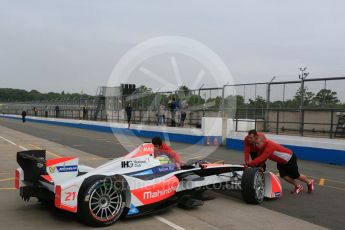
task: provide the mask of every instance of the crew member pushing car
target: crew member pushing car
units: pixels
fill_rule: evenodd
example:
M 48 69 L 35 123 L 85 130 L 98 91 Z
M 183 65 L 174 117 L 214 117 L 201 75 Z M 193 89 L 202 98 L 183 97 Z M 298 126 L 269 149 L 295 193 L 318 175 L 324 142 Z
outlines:
M 286 181 L 291 184 L 295 186 L 293 192 L 293 193 L 298 194 L 303 191 L 303 186 L 295 180 L 299 180 L 306 183 L 308 187 L 308 192 L 312 193 L 314 189 L 314 180 L 308 178 L 304 175 L 299 173 L 297 162 L 297 158 L 295 154 L 291 150 L 280 145 L 279 144 L 267 139 L 264 135 L 259 135 L 256 139 L 256 144 L 259 149 L 259 156 L 253 160 L 248 163 L 247 162 L 247 166 L 256 167 L 264 162 L 268 159 L 277 162 L 277 168 L 281 177 Z
M 157 136 L 152 139 L 152 144 L 154 145 L 154 149 L 155 157 L 157 157 L 161 155 L 166 155 L 180 170 L 181 164 L 181 158 L 178 153 L 177 153 L 173 150 L 165 143 L 162 141 L 160 137 Z
M 258 132 L 254 129 L 252 130 L 250 130 L 244 140 L 244 153 L 245 163 L 247 163 L 250 161 L 249 157 L 250 155 L 251 160 L 253 160 L 258 157 L 259 151 L 258 147 L 256 146 L 256 142 L 255 142 L 257 137 L 263 135 L 262 133 Z M 266 165 L 264 161 L 260 166 L 261 167 L 265 170 L 266 170 Z

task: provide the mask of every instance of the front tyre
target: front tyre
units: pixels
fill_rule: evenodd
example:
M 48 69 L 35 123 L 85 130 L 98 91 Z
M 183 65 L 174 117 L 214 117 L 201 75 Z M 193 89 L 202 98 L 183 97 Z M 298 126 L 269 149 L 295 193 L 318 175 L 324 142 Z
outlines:
M 264 198 L 264 187 L 265 189 L 264 176 L 263 171 L 259 168 L 248 168 L 244 170 L 241 183 L 242 191 L 242 196 L 245 202 L 253 204 L 259 204 L 263 202 Z
M 119 219 L 123 213 L 125 207 L 126 199 L 125 191 L 123 183 L 120 182 L 111 177 L 103 176 L 93 176 L 86 179 L 83 184 L 80 190 L 78 198 L 78 214 L 81 221 L 88 225 L 98 227 L 111 225 Z

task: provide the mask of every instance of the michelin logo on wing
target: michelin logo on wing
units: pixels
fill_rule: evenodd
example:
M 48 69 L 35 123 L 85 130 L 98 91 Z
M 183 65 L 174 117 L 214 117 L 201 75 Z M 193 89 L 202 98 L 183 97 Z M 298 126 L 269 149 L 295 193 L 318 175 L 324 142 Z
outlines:
M 70 166 L 58 166 L 55 168 L 59 171 L 57 172 L 74 172 L 78 170 L 78 166 L 76 165 L 72 165 Z

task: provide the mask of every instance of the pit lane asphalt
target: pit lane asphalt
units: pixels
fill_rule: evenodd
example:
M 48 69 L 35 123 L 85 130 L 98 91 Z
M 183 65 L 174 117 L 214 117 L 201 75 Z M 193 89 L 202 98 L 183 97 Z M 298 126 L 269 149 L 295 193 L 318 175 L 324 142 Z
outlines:
M 289 194 L 290 186 L 284 183 L 284 197 L 277 201 L 267 201 L 262 204 L 262 207 L 286 214 L 318 225 L 333 229 L 343 229 L 345 224 L 344 213 L 345 202 L 344 198 L 345 192 L 345 168 L 340 166 L 330 165 L 304 161 L 299 161 L 300 171 L 316 179 L 317 185 L 323 178 L 324 186 L 316 186 L 316 192 L 310 195 L 306 193 L 297 196 Z M 76 149 L 102 157 L 111 158 L 121 156 L 128 152 L 126 148 L 132 148 L 149 139 L 140 139 L 133 137 L 117 135 L 80 129 L 34 123 L 28 123 L 24 124 L 16 120 L 0 118 L 0 125 L 6 127 Z M 219 148 L 208 156 L 202 153 L 211 147 L 201 146 L 190 146 L 186 144 L 176 143 L 171 143 L 174 149 L 181 153 L 185 162 L 189 159 L 205 158 L 212 162 L 220 160 L 224 160 L 228 163 L 233 163 L 235 164 L 243 162 L 243 155 L 236 151 L 231 151 L 224 148 Z M 240 194 L 235 192 L 222 192 L 222 194 L 232 199 L 242 200 Z M 276 171 L 275 165 L 269 162 L 268 166 L 272 171 Z M 224 206 L 226 212 L 235 211 L 230 207 Z

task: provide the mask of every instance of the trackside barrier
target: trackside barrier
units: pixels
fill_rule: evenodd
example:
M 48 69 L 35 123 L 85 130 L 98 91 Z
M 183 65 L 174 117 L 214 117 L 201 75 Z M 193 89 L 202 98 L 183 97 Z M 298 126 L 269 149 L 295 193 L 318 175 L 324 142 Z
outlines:
M 55 118 L 28 117 L 25 119 L 29 122 L 33 122 L 63 126 L 97 131 L 111 133 L 136 136 L 140 137 L 151 138 L 155 136 L 160 136 L 166 140 L 177 142 L 205 145 L 209 139 L 212 139 L 212 145 L 216 144 L 217 145 L 221 144 L 221 123 L 221 118 L 203 118 L 202 123 L 208 129 L 198 129 L 171 127 L 166 127 L 142 125 L 138 125 L 132 124 L 130 129 L 127 128 L 127 124 L 111 123 L 93 121 L 77 120 L 72 120 Z M 17 115 L 7 115 L 1 114 L 0 117 L 21 120 L 21 117 Z
M 191 129 L 168 127 L 164 127 L 141 125 L 132 125 L 132 129 L 127 129 L 127 124 L 108 123 L 91 121 L 45 118 L 27 117 L 27 121 L 48 124 L 92 130 L 111 133 L 115 133 L 150 138 L 157 135 L 162 137 L 166 140 L 185 143 L 205 145 L 206 144 L 213 145 L 221 144 L 222 135 L 221 134 L 222 130 L 218 128 L 221 123 L 221 118 L 204 119 L 202 123 L 204 128 L 200 129 Z M 345 165 L 345 141 L 340 139 L 331 139 L 294 136 L 266 134 L 268 138 L 281 144 L 292 150 L 298 157 L 299 159 L 340 165 Z M 243 142 L 246 132 L 234 132 L 230 127 L 226 134 L 225 146 L 229 149 L 243 151 Z M 0 117 L 16 119 L 20 120 L 22 118 L 17 115 L 0 115 Z M 209 125 L 213 123 L 215 128 Z

